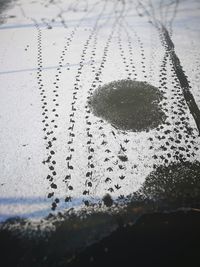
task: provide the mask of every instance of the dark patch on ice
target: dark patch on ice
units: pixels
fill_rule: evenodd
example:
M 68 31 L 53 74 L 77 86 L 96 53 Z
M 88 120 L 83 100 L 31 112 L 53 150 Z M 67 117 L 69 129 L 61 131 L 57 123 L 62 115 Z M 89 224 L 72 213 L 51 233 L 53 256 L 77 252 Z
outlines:
M 160 166 L 147 177 L 141 191 L 148 198 L 156 200 L 161 200 L 166 199 L 167 202 L 181 199 L 183 200 L 192 199 L 198 199 L 200 196 L 200 162 L 194 161 L 196 162 L 192 162 L 172 163 L 168 166 Z
M 163 97 L 162 93 L 155 87 L 151 85 L 144 82 L 135 81 L 131 80 L 121 80 L 108 83 L 103 86 L 96 89 L 93 95 L 90 99 L 89 102 L 91 109 L 96 116 L 101 117 L 111 123 L 115 127 L 123 130 L 140 131 L 148 130 L 156 127 L 164 121 L 166 117 L 159 104 Z
M 113 204 L 113 200 L 109 194 L 107 194 L 103 197 L 102 201 L 103 200 L 104 205 L 108 206 L 106 207 L 111 207 Z

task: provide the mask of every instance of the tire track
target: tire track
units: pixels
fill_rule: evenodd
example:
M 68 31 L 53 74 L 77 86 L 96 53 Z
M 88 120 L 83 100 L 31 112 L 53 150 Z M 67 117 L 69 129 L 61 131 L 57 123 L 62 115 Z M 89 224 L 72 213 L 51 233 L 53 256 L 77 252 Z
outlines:
M 169 32 L 171 29 L 170 27 L 169 31 L 166 26 L 167 22 L 166 23 L 165 19 L 162 21 L 156 18 L 154 14 L 154 9 L 148 10 L 139 0 L 138 3 L 142 8 L 147 17 L 151 20 L 152 20 L 152 25 L 157 29 L 161 39 L 163 46 L 166 50 L 170 56 L 171 61 L 173 65 L 174 70 L 181 86 L 184 98 L 196 124 L 199 134 L 200 136 L 200 111 L 190 90 L 190 84 L 188 79 L 182 67 L 179 59 L 175 51 L 175 47 Z M 172 17 L 170 21 L 171 25 L 175 17 L 177 10 L 178 5 L 178 1 L 175 1 L 174 12 Z M 161 3 L 160 8 L 162 8 L 163 4 L 164 3 Z
M 164 101 L 162 104 L 164 109 L 169 117 L 169 121 L 166 122 L 168 129 L 166 129 L 166 125 L 162 125 L 157 129 L 159 132 L 156 137 L 160 140 L 163 139 L 159 148 L 161 152 L 161 155 L 154 155 L 154 159 L 158 160 L 159 164 L 168 164 L 172 157 L 176 162 L 183 162 L 194 159 L 196 153 L 199 149 L 197 145 L 198 138 L 197 137 L 195 131 L 191 126 L 191 121 L 190 114 L 192 115 L 196 124 L 199 134 L 200 132 L 200 112 L 192 94 L 190 91 L 190 87 L 189 82 L 184 72 L 179 59 L 175 52 L 175 48 L 168 30 L 163 23 L 167 24 L 166 20 L 163 22 L 156 18 L 154 10 L 147 10 L 145 6 L 138 1 L 147 17 L 149 18 L 152 24 L 158 32 L 162 45 L 165 50 L 165 54 L 162 66 L 161 67 L 161 78 L 160 82 L 166 94 L 168 101 Z M 173 15 L 169 23 L 171 32 L 171 25 L 177 10 L 177 1 L 176 1 Z M 170 67 L 171 77 L 174 79 L 170 82 L 166 67 L 167 65 L 167 61 Z M 165 141 L 164 139 L 169 139 Z M 161 7 L 162 9 L 162 2 Z
M 163 44 L 165 47 L 167 52 L 169 53 L 171 61 L 173 65 L 174 70 L 181 86 L 184 97 L 190 111 L 195 121 L 200 136 L 200 111 L 191 92 L 190 91 L 190 87 L 189 82 L 184 72 L 179 59 L 175 52 L 175 48 L 171 38 L 167 30 L 164 25 L 161 24 L 161 31 L 163 39 Z
M 184 162 L 190 160 L 195 157 L 198 150 L 197 142 L 195 141 L 196 137 L 194 131 L 189 124 L 189 118 L 187 112 L 187 106 L 184 98 L 181 91 L 181 87 L 179 82 L 176 76 L 169 54 L 166 52 L 164 56 L 160 71 L 160 84 L 159 89 L 165 94 L 164 100 L 161 104 L 168 117 L 165 123 L 157 128 L 157 133 L 154 138 L 150 136 L 150 141 L 157 139 L 159 145 L 156 149 L 152 146 L 149 148 L 157 150 L 160 152 L 154 154 L 153 157 L 156 163 L 155 162 L 154 169 L 158 165 L 162 164 L 167 166 L 171 161 Z M 169 80 L 169 70 L 171 73 L 171 77 Z M 170 92 L 168 88 L 172 88 Z

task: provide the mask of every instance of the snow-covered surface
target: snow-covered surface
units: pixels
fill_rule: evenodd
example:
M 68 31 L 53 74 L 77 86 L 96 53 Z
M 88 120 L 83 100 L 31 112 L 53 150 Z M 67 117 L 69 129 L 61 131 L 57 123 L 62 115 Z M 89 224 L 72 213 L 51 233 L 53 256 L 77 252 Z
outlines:
M 184 99 L 172 65 L 161 42 L 160 34 L 143 12 L 143 5 L 150 10 L 165 24 L 172 22 L 172 38 L 178 56 L 191 84 L 191 90 L 200 108 L 200 61 L 199 46 L 200 34 L 199 1 L 162 1 L 153 1 L 153 8 L 150 1 L 84 0 L 44 0 L 36 1 L 18 0 L 11 3 L 10 7 L 1 14 L 4 20 L 0 27 L 0 217 L 1 221 L 14 216 L 39 219 L 49 214 L 53 205 L 57 202 L 56 212 L 72 207 L 84 206 L 84 200 L 98 202 L 107 192 L 115 199 L 121 196 L 127 196 L 140 188 L 146 177 L 153 169 L 154 165 L 167 164 L 175 161 L 180 153 L 189 161 L 200 160 L 198 131 Z M 167 116 L 166 124 L 162 125 L 160 129 L 154 129 L 148 132 L 125 132 L 117 130 L 108 123 L 88 112 L 87 99 L 97 86 L 128 77 L 140 81 L 146 81 L 164 91 L 166 99 L 160 103 Z M 127 155 L 128 161 L 122 163 L 118 157 L 120 154 Z M 194 130 L 190 136 L 185 129 L 186 124 Z M 184 114 L 180 115 L 180 108 L 184 109 Z M 65 202 L 66 197 L 72 201 Z M 182 115 L 183 121 L 179 120 Z

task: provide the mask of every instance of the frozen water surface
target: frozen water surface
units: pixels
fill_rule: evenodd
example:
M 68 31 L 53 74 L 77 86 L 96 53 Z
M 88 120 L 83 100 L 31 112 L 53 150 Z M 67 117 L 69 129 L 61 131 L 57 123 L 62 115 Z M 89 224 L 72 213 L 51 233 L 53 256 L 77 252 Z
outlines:
M 138 193 L 151 199 L 161 198 L 172 198 L 177 192 L 191 195 L 196 187 L 195 196 L 199 198 L 199 174 L 200 90 L 199 86 L 200 74 L 200 56 L 199 52 L 200 30 L 200 1 L 195 1 L 105 0 L 82 0 L 78 1 L 46 0 L 35 1 L 19 0 L 17 1 L 0 1 L 0 160 L 0 220 L 4 221 L 9 218 L 17 216 L 39 220 L 51 214 L 56 214 L 72 208 L 80 209 L 96 203 L 96 210 L 101 205 L 103 197 L 108 194 L 116 202 Z M 146 88 L 156 88 L 163 97 L 155 103 L 149 95 L 136 90 L 138 99 L 143 103 L 150 103 L 163 114 L 164 119 L 150 127 L 141 127 L 136 131 L 126 127 L 120 128 L 92 112 L 89 101 L 97 89 L 105 88 L 112 82 L 119 84 L 122 79 L 126 83 L 144 84 Z M 134 120 L 145 124 L 142 108 L 139 105 L 139 111 Z M 119 112 L 111 112 L 113 121 L 118 120 Z M 166 190 L 166 178 L 169 183 L 170 190 Z M 150 118 L 155 110 L 149 110 Z M 126 103 L 130 95 L 125 95 Z M 169 194 L 171 187 L 174 194 Z

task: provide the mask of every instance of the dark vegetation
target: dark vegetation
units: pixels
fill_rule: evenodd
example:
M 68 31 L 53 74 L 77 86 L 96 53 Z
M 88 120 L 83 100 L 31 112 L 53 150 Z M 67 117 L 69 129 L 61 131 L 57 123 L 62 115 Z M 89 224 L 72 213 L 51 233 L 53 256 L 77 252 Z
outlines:
M 20 230 L 27 221 L 18 218 L 9 220 L 0 226 L 0 236 L 1 266 L 39 267 L 70 266 L 100 266 L 108 264 L 122 265 L 141 266 L 198 266 L 198 257 L 200 250 L 200 230 L 199 226 L 200 222 L 200 170 L 200 162 L 174 163 L 168 166 L 160 166 L 148 176 L 141 190 L 123 200 L 117 204 L 113 200 L 109 195 L 105 195 L 102 204 L 108 207 L 108 212 L 95 212 L 95 207 L 92 213 L 83 212 L 77 216 L 73 211 L 70 215 L 60 214 L 56 216 L 49 216 L 47 220 L 52 220 L 55 230 L 45 235 L 39 228 L 33 233 Z M 19 224 L 17 228 L 11 231 L 11 225 Z M 118 213 L 112 212 L 116 207 L 118 204 Z

